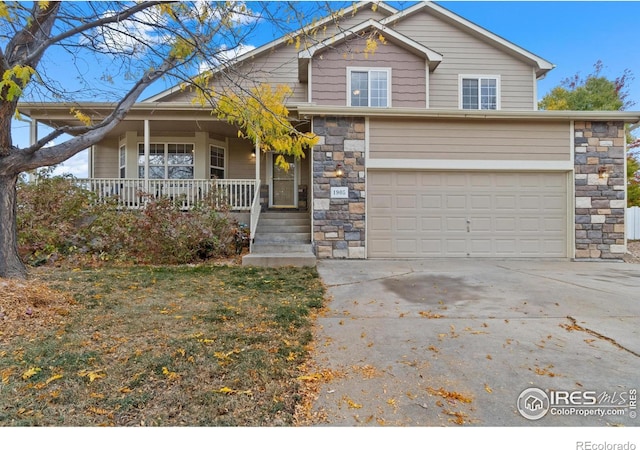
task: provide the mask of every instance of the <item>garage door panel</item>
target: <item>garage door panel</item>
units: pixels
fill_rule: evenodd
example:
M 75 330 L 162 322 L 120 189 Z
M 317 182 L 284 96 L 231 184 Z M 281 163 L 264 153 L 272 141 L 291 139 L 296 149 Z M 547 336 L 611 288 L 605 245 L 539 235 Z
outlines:
M 442 195 L 421 195 L 420 200 L 421 198 L 421 207 L 424 209 L 440 209 L 442 206 Z
M 502 209 L 511 211 L 516 208 L 517 202 L 517 197 L 514 195 L 503 195 L 497 194 L 494 196 L 495 206 L 495 210 L 502 210 Z
M 398 217 L 396 220 L 396 224 L 395 231 L 400 232 L 406 232 L 417 233 L 418 231 L 417 227 L 418 219 L 417 217 Z
M 567 173 L 453 172 L 373 170 L 368 172 L 367 212 L 368 257 L 432 257 L 436 256 L 459 257 L 566 257 L 567 245 Z
M 516 228 L 516 219 L 512 217 L 495 217 L 495 231 L 502 234 L 502 233 L 513 232 Z
M 389 209 L 392 207 L 393 197 L 389 194 L 379 194 L 368 199 L 369 207 L 374 209 L 376 208 Z
M 426 233 L 433 232 L 443 233 L 447 230 L 443 227 L 443 222 L 442 218 L 438 217 L 423 217 L 421 221 L 421 231 Z
M 392 219 L 388 217 L 373 217 L 369 219 L 369 225 L 370 231 L 375 233 L 382 232 L 390 234 L 392 230 Z
M 471 195 L 470 206 L 473 211 L 474 210 L 488 211 L 492 209 L 492 197 L 489 193 L 484 195 Z
M 445 219 L 446 229 L 445 227 L 446 232 L 453 233 L 467 233 L 467 219 L 464 217 L 446 217 Z
M 447 194 L 445 204 L 447 209 L 452 210 L 466 210 L 467 202 L 467 197 L 464 195 L 455 195 Z
M 445 251 L 445 255 L 439 255 L 442 256 L 450 256 L 454 257 L 459 256 L 468 256 L 467 251 L 467 239 L 446 239 L 444 247 Z
M 401 194 L 396 196 L 396 208 L 401 209 L 408 208 L 414 210 L 417 206 L 417 193 L 413 193 L 411 194 Z
M 540 211 L 542 206 L 542 199 L 538 196 L 520 195 L 518 203 L 518 208 L 525 211 L 530 210 L 536 211 Z
M 410 187 L 417 187 L 418 174 L 414 172 L 402 172 L 397 174 L 396 181 L 396 185 L 399 187 L 407 186 Z
M 443 252 L 443 243 L 441 239 L 420 239 L 421 249 L 421 253 L 428 257 L 441 256 Z
M 412 239 L 400 238 L 396 240 L 396 251 L 399 256 L 417 256 L 417 239 Z

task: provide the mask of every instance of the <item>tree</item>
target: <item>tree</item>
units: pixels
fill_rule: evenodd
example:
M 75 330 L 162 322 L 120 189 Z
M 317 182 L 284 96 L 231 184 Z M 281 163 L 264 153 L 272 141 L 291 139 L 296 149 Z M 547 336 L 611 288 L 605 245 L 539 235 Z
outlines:
M 16 226 L 16 184 L 20 173 L 58 164 L 99 141 L 123 119 L 145 89 L 162 78 L 170 80 L 172 85 L 184 83 L 200 88 L 194 76 L 212 63 L 219 74 L 227 71 L 231 75 L 224 77 L 232 84 L 240 86 L 229 60 L 245 47 L 246 37 L 266 21 L 283 35 L 302 26 L 302 10 L 320 12 L 329 5 L 300 6 L 282 2 L 253 3 L 196 1 L 192 2 L 57 2 L 41 1 L 32 3 L 0 2 L 0 277 L 25 277 L 27 272 L 18 254 Z M 76 108 L 69 111 L 83 124 L 76 126 L 61 126 L 25 149 L 13 145 L 11 125 L 13 117 L 19 117 L 19 101 L 39 99 L 76 103 L 85 99 L 98 98 L 115 103 L 111 114 L 94 124 L 86 113 Z M 84 73 L 89 66 L 104 67 L 100 77 L 91 78 Z M 65 138 L 64 142 L 51 145 L 52 140 Z M 293 35 L 298 42 L 300 34 Z
M 594 66 L 594 72 L 583 78 L 578 74 L 565 79 L 539 102 L 539 108 L 547 110 L 626 110 L 635 104 L 629 100 L 628 84 L 634 79 L 631 73 L 627 68 L 622 75 L 612 81 L 601 75 L 604 66 L 600 60 Z M 628 191 L 627 202 L 628 206 L 640 206 L 640 164 L 633 150 L 640 147 L 640 139 L 633 137 L 632 132 L 634 128 L 627 126 L 627 175 Z

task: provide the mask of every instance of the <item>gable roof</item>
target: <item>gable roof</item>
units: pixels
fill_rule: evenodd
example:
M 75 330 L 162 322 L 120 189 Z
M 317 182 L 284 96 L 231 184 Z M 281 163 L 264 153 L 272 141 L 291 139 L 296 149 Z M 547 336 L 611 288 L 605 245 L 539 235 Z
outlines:
M 390 28 L 373 19 L 370 19 L 344 31 L 298 53 L 300 81 L 305 81 L 308 73 L 306 63 L 318 53 L 330 48 L 358 35 L 362 32 L 371 29 L 375 29 L 389 41 L 422 57 L 428 61 L 429 70 L 433 71 L 443 59 L 442 55 Z
M 267 52 L 290 41 L 291 36 L 295 36 L 323 26 L 336 19 L 332 14 L 323 18 L 308 25 L 302 27 L 294 32 L 277 39 L 240 55 L 233 60 L 229 65 L 235 65 Z M 354 3 L 350 6 L 341 10 L 339 15 L 343 17 L 354 15 L 359 11 L 363 10 L 368 7 L 373 8 L 375 4 L 375 10 L 383 12 L 389 17 L 398 14 L 398 10 L 383 2 L 369 1 L 361 1 L 357 3 Z M 180 91 L 180 86 L 176 85 L 142 101 L 145 102 L 155 102 L 160 101 L 165 97 Z M 214 69 L 213 73 L 222 69 Z
M 508 53 L 535 66 L 536 70 L 536 75 L 538 79 L 543 78 L 555 65 L 533 53 L 470 21 L 435 3 L 431 2 L 420 2 L 413 6 L 399 12 L 380 21 L 383 25 L 389 25 L 396 23 L 421 11 L 427 11 L 433 15 L 457 27 L 466 31 L 489 44 L 499 48 Z
M 383 2 L 369 1 L 361 1 L 339 12 L 341 16 L 355 15 L 359 11 L 369 7 L 385 13 L 387 17 L 378 21 L 371 19 L 365 22 L 311 47 L 314 51 L 318 51 L 324 43 L 326 46 L 331 39 L 337 39 L 339 35 L 343 40 L 353 35 L 348 33 L 361 26 L 374 26 L 399 45 L 408 46 L 410 50 L 428 54 L 425 58 L 430 62 L 430 70 L 434 69 L 442 60 L 442 55 L 392 30 L 390 26 L 421 11 L 428 11 L 435 16 L 464 30 L 484 41 L 534 66 L 537 79 L 543 78 L 555 65 L 544 59 L 435 3 L 427 1 L 418 3 L 404 10 L 398 10 Z M 322 19 L 303 27 L 291 34 L 277 39 L 241 55 L 235 58 L 230 64 L 235 65 L 258 56 L 290 41 L 291 37 L 322 26 L 335 19 L 334 15 L 328 15 Z M 180 86 L 176 85 L 144 100 L 141 102 L 156 102 L 161 101 L 166 97 L 180 91 Z M 299 74 L 304 61 L 309 55 L 304 51 L 299 53 Z M 223 69 L 213 69 L 215 73 Z M 440 60 L 436 59 L 439 54 Z

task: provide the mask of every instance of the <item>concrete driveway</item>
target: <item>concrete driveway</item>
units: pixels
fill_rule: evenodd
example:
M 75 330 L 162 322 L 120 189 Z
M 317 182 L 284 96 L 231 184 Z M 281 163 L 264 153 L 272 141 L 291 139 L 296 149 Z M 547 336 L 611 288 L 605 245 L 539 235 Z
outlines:
M 571 426 L 640 425 L 633 399 L 640 387 L 640 265 L 618 263 L 518 260 L 439 259 L 435 260 L 406 260 L 320 261 L 317 267 L 330 295 L 329 311 L 317 320 L 315 361 L 319 368 L 331 370 L 335 377 L 322 385 L 313 410 L 326 418 L 327 426 L 436 426 L 460 424 L 482 426 Z

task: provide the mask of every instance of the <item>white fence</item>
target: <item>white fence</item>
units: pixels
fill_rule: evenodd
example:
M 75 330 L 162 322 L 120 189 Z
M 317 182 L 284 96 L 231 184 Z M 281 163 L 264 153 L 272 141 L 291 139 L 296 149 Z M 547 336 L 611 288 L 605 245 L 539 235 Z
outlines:
M 75 179 L 74 182 L 79 186 L 95 193 L 100 201 L 111 199 L 115 200 L 120 206 L 130 208 L 139 208 L 150 198 L 168 197 L 180 203 L 183 209 L 189 209 L 212 194 L 216 201 L 227 206 L 232 210 L 239 211 L 245 210 L 250 211 L 256 191 L 256 180 L 238 179 L 205 180 L 129 179 L 94 179 Z
M 640 240 L 640 207 L 634 206 L 636 207 L 627 208 L 626 226 L 627 240 Z

